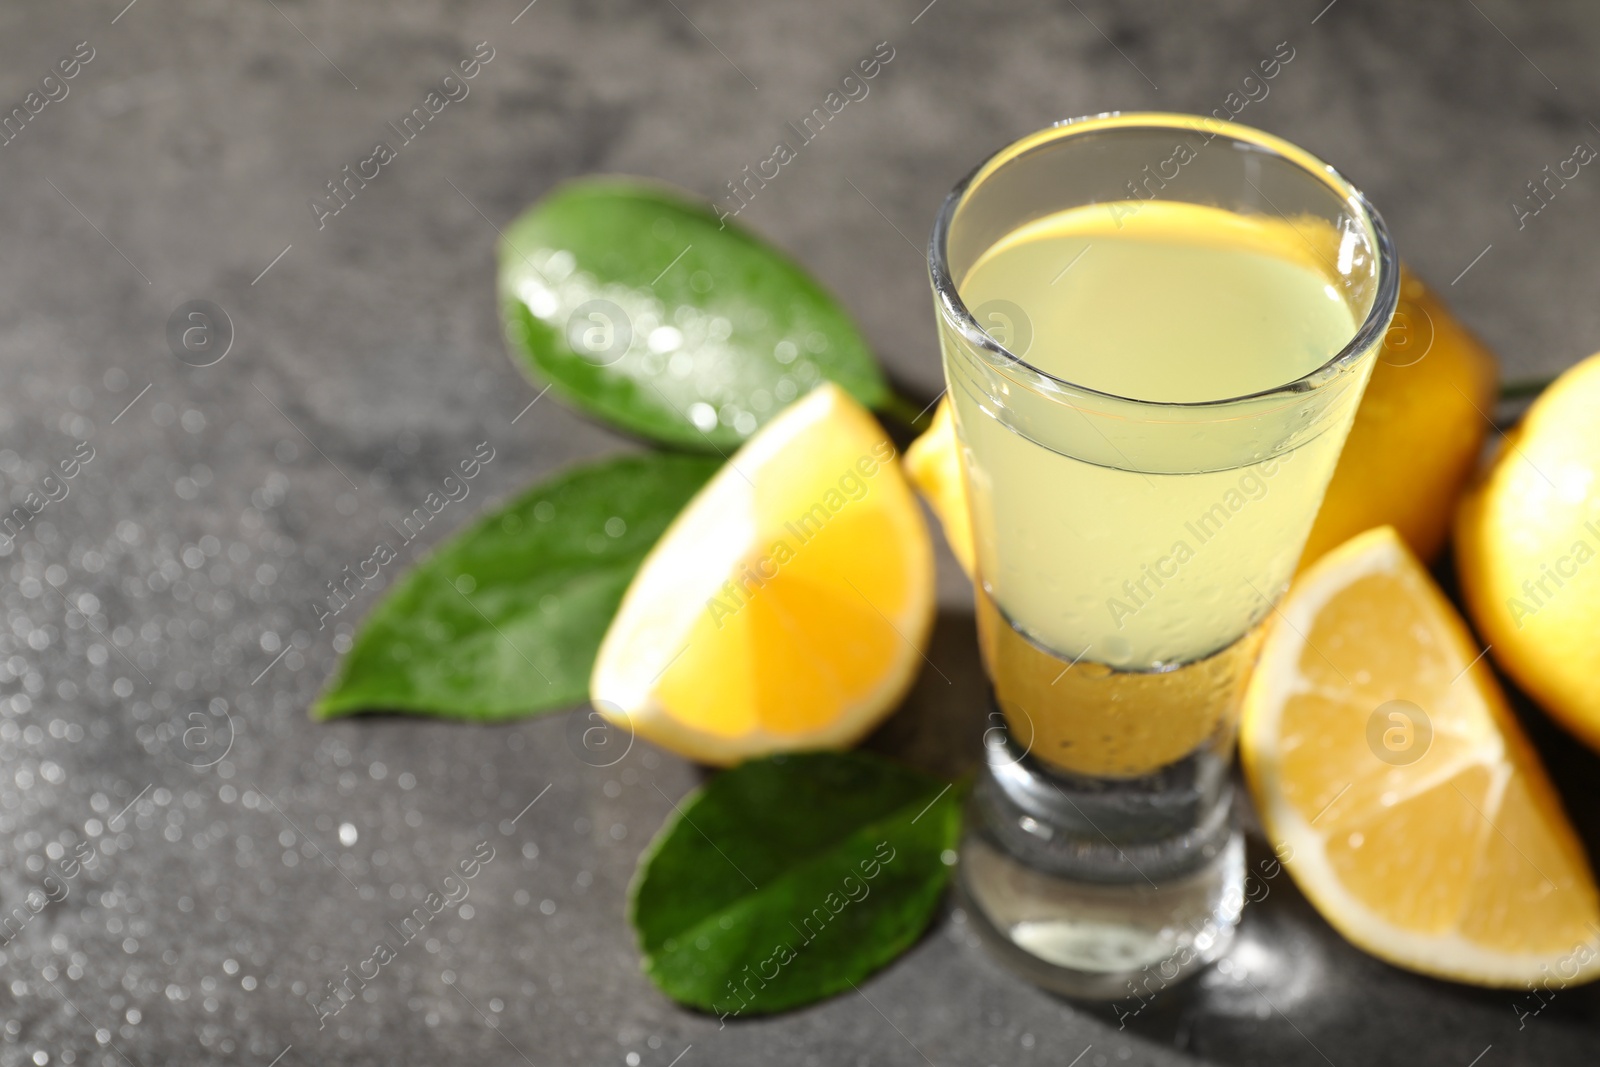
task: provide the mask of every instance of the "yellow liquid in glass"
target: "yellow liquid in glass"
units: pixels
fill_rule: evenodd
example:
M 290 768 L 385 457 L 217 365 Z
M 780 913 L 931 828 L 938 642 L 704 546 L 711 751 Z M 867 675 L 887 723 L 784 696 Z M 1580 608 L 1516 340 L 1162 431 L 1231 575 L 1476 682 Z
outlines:
M 1088 462 L 1044 447 L 1001 423 L 965 388 L 951 389 L 964 451 L 980 577 L 988 596 L 1013 631 L 1065 662 L 1082 660 L 1118 671 L 1163 670 L 1205 659 L 1239 639 L 1269 611 L 1292 573 L 1346 434 L 1361 390 L 1351 388 L 1324 432 L 1262 463 L 1186 473 L 1184 454 L 1136 470 Z M 1353 338 L 1359 318 L 1331 273 L 1340 243 L 1331 229 L 1174 202 L 1087 205 L 1049 215 L 1010 233 L 981 256 L 957 287 L 982 326 L 1010 331 L 999 338 L 1033 367 L 1077 385 L 1140 401 L 1193 402 L 1234 398 L 1288 384 L 1327 362 Z M 985 322 L 986 309 L 998 308 L 998 320 Z

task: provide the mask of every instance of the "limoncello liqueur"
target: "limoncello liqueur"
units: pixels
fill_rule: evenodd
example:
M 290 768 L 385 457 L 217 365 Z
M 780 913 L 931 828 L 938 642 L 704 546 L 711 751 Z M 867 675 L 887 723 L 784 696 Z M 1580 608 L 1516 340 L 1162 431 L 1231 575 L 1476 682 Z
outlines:
M 1217 687 L 1242 683 L 1255 644 L 1244 642 L 1221 662 L 1202 662 L 1239 641 L 1269 612 L 1295 567 L 1361 392 L 1351 388 L 1321 432 L 1293 448 L 1211 468 L 1186 442 L 1173 441 L 1170 455 L 1098 463 L 1061 453 L 1016 431 L 986 409 L 982 392 L 954 385 L 951 391 L 964 451 L 980 577 L 980 630 L 997 693 L 1018 735 L 1041 734 L 1040 757 L 1089 774 L 1137 774 L 1178 758 L 1214 733 Z M 981 326 L 1005 335 L 1012 353 L 1046 374 L 1095 391 L 1138 401 L 1185 404 L 1247 396 L 1291 383 L 1326 363 L 1354 336 L 1359 317 L 1333 272 L 1339 237 L 1326 224 L 1238 214 L 1189 202 L 1155 201 L 1077 206 L 1038 218 L 1007 234 L 980 256 L 956 285 Z M 1103 713 L 1075 728 L 1070 708 L 1083 685 L 1096 686 L 1095 707 L 1105 706 L 1105 686 L 1121 687 L 1127 716 L 1109 723 Z M 1136 676 L 1194 665 L 1192 683 Z

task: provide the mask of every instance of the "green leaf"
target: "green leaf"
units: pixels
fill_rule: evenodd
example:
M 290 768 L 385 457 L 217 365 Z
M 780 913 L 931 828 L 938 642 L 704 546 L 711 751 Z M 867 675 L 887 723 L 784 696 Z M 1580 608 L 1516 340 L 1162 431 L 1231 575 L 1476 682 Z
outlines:
M 931 918 L 948 877 L 947 850 L 955 849 L 960 821 L 959 792 L 947 783 L 863 752 L 787 755 L 747 763 L 721 775 L 680 805 L 643 858 L 633 887 L 631 917 L 644 951 L 644 970 L 665 993 L 683 1003 L 724 1016 L 786 1010 L 839 993 L 894 959 L 916 940 Z
M 619 178 L 577 180 L 558 189 L 511 224 L 500 245 L 499 289 L 507 336 L 513 352 L 567 401 L 616 426 L 669 445 L 697 450 L 729 450 L 791 401 L 825 379 L 835 380 L 867 407 L 877 408 L 888 399 L 888 388 L 863 338 L 839 304 L 797 264 L 730 220 L 725 226 L 710 207 L 658 184 Z
M 625 456 L 571 469 L 535 487 L 450 540 L 398 582 L 365 619 L 336 678 L 311 711 L 320 719 L 367 710 L 424 713 L 466 720 L 499 721 L 569 706 L 587 699 L 589 673 L 602 638 L 638 565 L 673 518 L 715 471 L 719 462 L 694 456 L 651 454 Z

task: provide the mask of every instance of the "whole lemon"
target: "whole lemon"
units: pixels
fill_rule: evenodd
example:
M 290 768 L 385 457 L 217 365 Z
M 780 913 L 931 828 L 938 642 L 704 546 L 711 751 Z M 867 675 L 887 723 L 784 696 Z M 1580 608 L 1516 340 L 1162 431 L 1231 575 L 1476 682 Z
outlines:
M 1462 500 L 1456 522 L 1457 568 L 1471 617 L 1499 663 L 1510 676 L 1573 733 L 1600 751 L 1600 518 L 1600 357 L 1597 353 L 1564 373 L 1539 397 Z
M 1473 468 L 1488 429 L 1497 387 L 1496 358 L 1417 277 L 1402 269 L 1400 302 L 1299 564 L 1302 569 L 1361 531 L 1392 524 L 1424 563 L 1436 556 L 1448 533 L 1454 502 Z

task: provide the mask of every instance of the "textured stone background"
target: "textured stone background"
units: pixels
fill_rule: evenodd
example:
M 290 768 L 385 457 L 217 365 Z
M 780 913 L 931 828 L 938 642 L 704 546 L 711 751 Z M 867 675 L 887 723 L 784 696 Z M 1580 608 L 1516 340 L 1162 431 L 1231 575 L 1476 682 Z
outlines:
M 939 385 L 921 247 L 937 204 L 952 181 L 996 146 L 1058 118 L 1110 109 L 1212 110 L 1282 40 L 1296 52 L 1265 98 L 1240 115 L 1334 160 L 1385 212 L 1403 252 L 1503 354 L 1510 376 L 1552 372 L 1600 347 L 1595 210 L 1600 176 L 1587 170 L 1519 232 L 1509 204 L 1526 181 L 1600 135 L 1600 19 L 1589 5 L 1460 0 L 1422 6 L 1370 2 L 1062 3 L 632 0 L 422 0 L 333 4 L 302 0 L 15 0 L 0 9 L 0 103 L 8 110 L 79 40 L 96 56 L 0 157 L 0 493 L 18 494 L 86 438 L 96 457 L 0 560 L 0 905 L 15 906 L 55 860 L 87 841 L 98 859 L 0 952 L 0 1064 L 374 1063 L 869 1064 L 1373 1063 L 1540 1064 L 1593 1059 L 1596 996 L 1567 990 L 1519 1028 L 1515 993 L 1474 991 L 1405 975 L 1354 952 L 1330 933 L 1283 876 L 1248 914 L 1230 966 L 1157 998 L 1127 1024 L 1040 993 L 995 968 L 948 912 L 916 950 L 851 995 L 783 1017 L 728 1026 L 676 1009 L 641 977 L 622 905 L 636 855 L 698 772 L 641 744 L 612 769 L 588 768 L 568 749 L 564 715 L 493 730 L 381 720 L 314 726 L 303 712 L 338 653 L 310 607 L 323 588 L 486 437 L 498 458 L 426 535 L 433 543 L 479 507 L 572 460 L 634 446 L 546 401 L 512 424 L 536 393 L 503 355 L 492 298 L 493 230 L 560 179 L 593 171 L 647 173 L 713 196 L 882 40 L 896 48 L 893 63 L 743 215 L 839 291 L 907 388 L 931 396 Z M 964 589 L 946 558 L 934 659 L 953 684 L 928 678 L 876 744 L 947 769 L 976 749 L 977 668 Z M 302 997 L 362 957 L 382 930 L 484 840 L 496 851 L 458 915 L 446 915 L 323 1031 Z M 496 50 L 484 73 L 321 233 L 305 202 L 482 40 Z M 228 358 L 202 370 L 175 361 L 163 337 L 169 313 L 196 297 L 225 306 L 237 332 Z M 1535 731 L 1592 846 L 1600 842 L 1595 762 L 1534 716 Z M 189 766 L 175 736 L 207 716 L 223 700 L 235 732 L 226 759 Z

